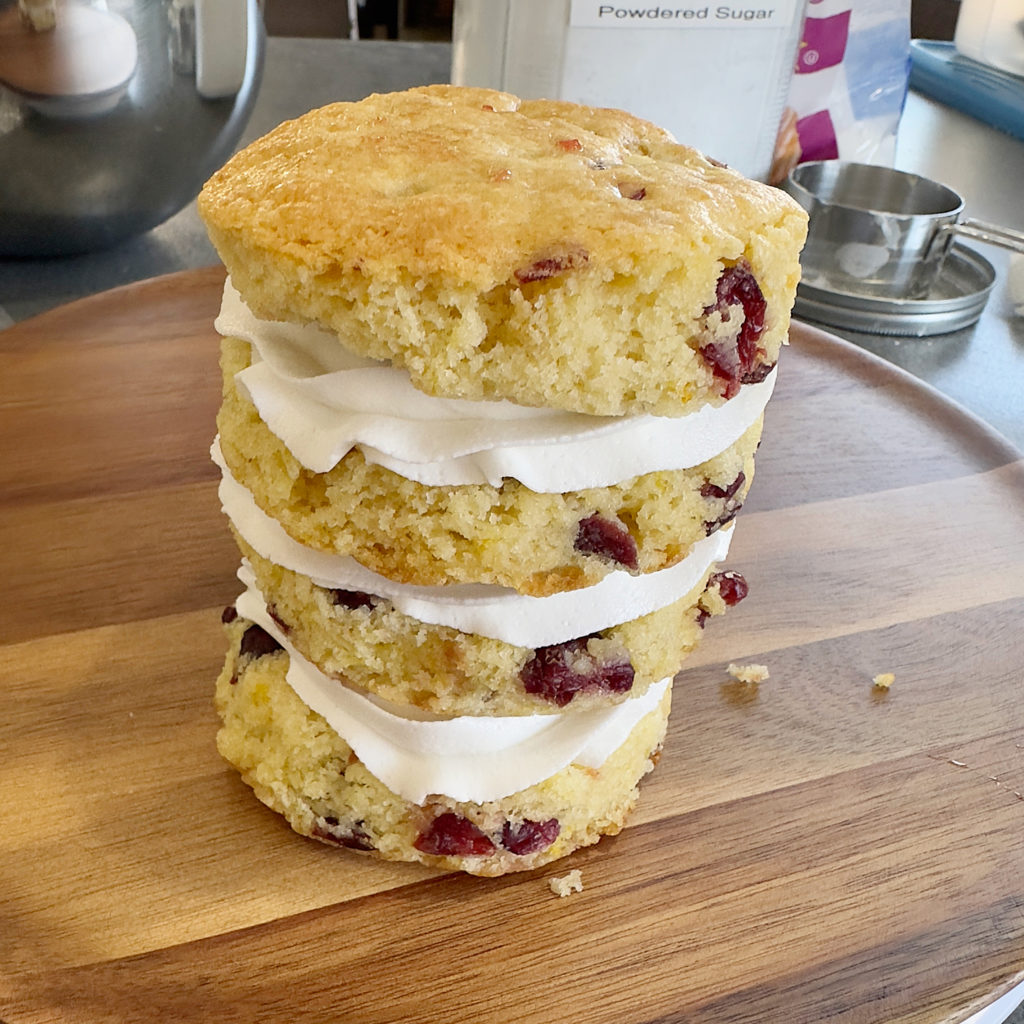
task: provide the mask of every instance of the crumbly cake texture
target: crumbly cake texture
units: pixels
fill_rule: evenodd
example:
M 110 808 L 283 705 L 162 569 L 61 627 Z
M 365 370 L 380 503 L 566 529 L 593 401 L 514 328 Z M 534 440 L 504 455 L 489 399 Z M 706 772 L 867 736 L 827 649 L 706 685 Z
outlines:
M 578 892 L 582 892 L 584 887 L 582 879 L 582 873 L 580 869 L 574 869 L 565 875 L 548 878 L 548 886 L 553 893 L 561 898 Z
M 708 617 L 724 613 L 725 606 L 718 596 L 721 578 L 710 568 L 690 593 L 667 607 L 579 640 L 537 649 L 519 646 L 444 626 L 426 624 L 397 610 L 390 601 L 366 594 L 326 589 L 302 574 L 280 567 L 259 555 L 236 532 L 236 541 L 253 571 L 270 613 L 292 645 L 324 673 L 394 703 L 446 715 L 523 715 L 583 711 L 618 703 L 646 692 L 650 685 L 677 674 L 689 654 L 697 645 Z
M 344 740 L 323 719 L 304 704 L 286 682 L 288 654 L 265 647 L 242 654 L 243 637 L 253 625 L 240 617 L 228 625 L 230 648 L 216 688 L 216 706 L 223 722 L 217 737 L 218 751 L 235 767 L 260 800 L 284 816 L 295 831 L 332 845 L 368 852 L 387 860 L 411 861 L 488 876 L 535 868 L 620 831 L 638 796 L 638 783 L 653 767 L 666 731 L 671 692 L 667 691 L 661 706 L 645 716 L 599 770 L 570 765 L 547 779 L 502 800 L 479 804 L 432 796 L 421 806 L 402 799 L 371 774 Z
M 554 494 L 537 493 L 511 479 L 501 485 L 425 486 L 365 461 L 359 450 L 351 450 L 333 470 L 319 475 L 304 468 L 261 420 L 256 409 L 234 384 L 234 374 L 248 364 L 250 346 L 236 338 L 222 340 L 224 399 L 217 419 L 222 452 L 233 477 L 251 492 L 258 506 L 298 542 L 315 549 L 351 556 L 369 569 L 398 582 L 422 585 L 468 582 L 493 583 L 537 597 L 594 584 L 616 568 L 645 573 L 671 566 L 685 557 L 693 544 L 736 515 L 754 477 L 754 453 L 760 440 L 763 417 L 723 453 L 693 469 L 644 474 L 615 486 Z M 579 549 L 581 524 L 596 517 L 624 539 L 629 555 L 635 545 L 635 565 L 628 565 L 601 551 Z
M 726 668 L 727 673 L 738 682 L 755 685 L 765 681 L 771 677 L 766 665 L 753 663 L 743 664 L 730 662 Z
M 429 394 L 476 399 L 498 399 L 607 415 L 650 412 L 669 417 L 730 394 L 737 384 L 774 364 L 786 336 L 799 273 L 798 255 L 806 234 L 806 214 L 790 197 L 707 159 L 655 126 L 624 113 L 471 88 L 433 86 L 324 107 L 282 125 L 235 156 L 207 182 L 197 202 L 210 236 L 246 304 L 264 318 L 320 323 L 353 351 L 407 368 L 414 384 Z

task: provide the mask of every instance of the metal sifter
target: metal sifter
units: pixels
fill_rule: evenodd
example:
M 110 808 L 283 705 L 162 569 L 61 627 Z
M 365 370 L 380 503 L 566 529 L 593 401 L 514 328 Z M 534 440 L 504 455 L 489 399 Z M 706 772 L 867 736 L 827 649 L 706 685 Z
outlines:
M 811 222 L 802 261 L 808 283 L 844 293 L 905 299 L 925 299 L 935 284 L 955 235 L 960 235 L 1024 253 L 1024 233 L 962 216 L 965 201 L 949 187 L 925 177 L 880 166 L 834 161 L 809 162 L 793 169 L 784 188 L 808 211 Z
M 1024 253 L 1024 233 L 963 216 L 964 200 L 948 186 L 922 176 L 885 167 L 831 160 L 801 164 L 791 172 L 783 186 L 809 213 L 808 239 L 801 258 L 803 273 L 794 310 L 799 316 L 835 326 L 878 333 L 921 336 L 957 330 L 974 322 L 981 314 L 996 276 L 991 264 L 972 249 L 952 242 L 959 235 Z

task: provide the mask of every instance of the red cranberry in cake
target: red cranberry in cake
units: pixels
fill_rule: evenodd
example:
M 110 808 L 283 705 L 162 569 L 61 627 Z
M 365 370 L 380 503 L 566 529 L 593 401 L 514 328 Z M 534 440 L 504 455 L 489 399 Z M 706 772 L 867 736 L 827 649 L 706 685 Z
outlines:
M 572 247 L 540 256 L 530 264 L 515 270 L 514 277 L 521 284 L 552 278 L 583 266 L 589 261 L 589 253 L 584 249 L 577 247 Z
M 540 822 L 525 819 L 515 824 L 510 821 L 506 821 L 502 831 L 501 844 L 505 849 L 518 856 L 525 856 L 548 848 L 556 839 L 560 831 L 560 825 L 556 817 Z
M 369 837 L 358 824 L 347 828 L 341 826 L 337 818 L 330 816 L 318 819 L 311 832 L 312 836 L 326 843 L 348 849 L 368 851 L 375 849 Z
M 581 692 L 627 693 L 632 687 L 635 673 L 632 664 L 626 659 L 603 662 L 597 660 L 587 649 L 588 637 L 581 637 L 559 644 L 536 649 L 521 671 L 520 676 L 526 692 L 542 697 L 560 707 L 566 706 Z
M 705 481 L 701 488 L 701 496 L 707 498 L 729 499 L 735 496 L 745 481 L 745 474 L 741 471 L 733 481 L 724 488 L 709 481 Z
M 331 589 L 329 593 L 332 602 L 335 606 L 353 610 L 361 608 L 372 608 L 377 601 L 372 595 L 363 592 L 340 589 Z
M 419 834 L 414 842 L 415 848 L 425 854 L 444 856 L 486 856 L 494 851 L 494 842 L 475 825 L 467 819 L 452 812 L 444 812 L 435 818 L 427 828 Z
M 242 637 L 240 648 L 240 657 L 255 659 L 275 652 L 282 649 L 278 641 L 258 625 L 252 624 L 246 630 Z
M 713 520 L 704 522 L 705 535 L 709 536 L 717 530 L 726 525 L 734 519 L 740 510 L 742 504 L 738 502 L 729 502 L 720 516 Z
M 742 501 L 736 496 L 746 480 L 745 474 L 741 471 L 733 481 L 724 488 L 708 481 L 703 484 L 700 492 L 702 497 L 709 499 L 715 499 L 723 501 L 722 510 L 716 518 L 704 522 L 705 534 L 709 536 L 717 530 L 734 519 L 742 507 Z
M 292 627 L 282 618 L 275 605 L 267 603 L 267 609 L 268 615 L 286 637 L 292 633 Z
M 616 520 L 610 520 L 596 513 L 580 521 L 574 545 L 575 550 L 588 554 L 593 554 L 607 558 L 629 569 L 636 569 L 638 565 L 638 552 L 636 542 L 624 525 Z
M 717 338 L 701 346 L 700 351 L 716 377 L 723 381 L 723 396 L 730 399 L 737 393 L 741 384 L 758 382 L 764 379 L 772 367 L 763 361 L 764 351 L 757 345 L 765 329 L 766 300 L 748 262 L 741 260 L 723 271 L 716 287 L 716 302 L 704 310 L 705 317 L 717 311 L 724 323 L 743 322 L 738 324 L 735 336 L 727 341 Z
M 720 594 L 727 606 L 734 606 L 744 599 L 748 595 L 749 585 L 741 573 L 733 571 L 725 571 L 713 575 L 709 581 L 709 585 L 717 585 Z

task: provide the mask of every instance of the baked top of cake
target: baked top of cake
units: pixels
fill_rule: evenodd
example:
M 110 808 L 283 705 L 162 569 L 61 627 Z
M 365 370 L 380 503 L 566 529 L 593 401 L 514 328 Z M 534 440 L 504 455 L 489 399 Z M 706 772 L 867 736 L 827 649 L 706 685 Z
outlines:
M 807 215 L 787 195 L 716 164 L 653 125 L 625 113 L 548 100 L 524 100 L 492 90 L 434 86 L 323 107 L 282 125 L 235 156 L 208 181 L 199 198 L 200 212 L 241 296 L 262 317 L 324 324 L 351 350 L 405 367 L 418 388 L 445 397 L 498 399 L 606 415 L 646 412 L 677 416 L 702 401 L 725 398 L 743 378 L 773 365 L 788 327 Z
M 404 93 L 375 95 L 356 103 L 335 103 L 283 124 L 240 153 L 206 183 L 201 201 L 203 216 L 221 230 L 244 230 L 252 243 L 298 258 L 315 270 L 347 253 L 365 275 L 396 282 L 406 271 L 418 277 L 446 275 L 485 291 L 513 277 L 543 273 L 534 263 L 546 258 L 598 262 L 629 271 L 637 254 L 678 253 L 680 247 L 709 235 L 734 236 L 739 249 L 744 225 L 779 216 L 790 204 L 774 190 L 751 182 L 673 140 L 666 131 L 625 113 L 548 100 L 522 100 L 491 90 L 433 86 Z

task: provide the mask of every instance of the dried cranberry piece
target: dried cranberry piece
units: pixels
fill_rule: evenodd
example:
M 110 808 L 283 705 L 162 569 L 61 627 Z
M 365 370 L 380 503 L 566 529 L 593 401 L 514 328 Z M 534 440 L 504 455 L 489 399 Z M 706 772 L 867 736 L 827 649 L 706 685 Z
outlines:
M 579 139 L 573 138 L 557 140 L 556 145 L 565 152 L 574 152 L 581 151 L 583 147 Z
M 700 347 L 701 354 L 705 360 L 711 367 L 714 376 L 725 382 L 722 392 L 723 397 L 732 399 L 739 389 L 739 370 L 732 350 L 714 343 L 706 343 Z
M 355 610 L 361 608 L 372 608 L 376 602 L 374 596 L 363 592 L 340 589 L 331 589 L 329 592 L 332 603 L 338 607 L 343 607 L 350 610 Z
M 232 605 L 224 608 L 222 612 L 221 620 L 224 625 L 232 623 L 237 619 L 238 615 L 236 608 Z
M 267 608 L 268 614 L 272 620 L 286 636 L 292 634 L 292 627 L 283 619 L 274 605 L 268 603 Z
M 755 382 L 753 378 L 762 373 L 766 376 L 767 372 L 760 369 L 758 356 L 764 354 L 757 344 L 764 332 L 767 303 L 747 260 L 742 260 L 724 269 L 717 283 L 715 303 L 704 310 L 706 316 L 718 311 L 726 323 L 732 318 L 731 308 L 739 305 L 744 315 L 744 320 L 732 342 L 710 342 L 702 346 L 700 351 L 716 377 L 725 381 L 724 397 L 730 398 L 738 391 L 740 383 Z
M 737 476 L 727 487 L 723 488 L 706 480 L 702 486 L 700 493 L 702 497 L 718 499 L 724 501 L 722 512 L 715 519 L 703 522 L 705 533 L 708 537 L 717 530 L 734 519 L 742 507 L 742 501 L 736 496 L 746 480 L 745 474 L 741 471 Z
M 638 552 L 636 542 L 624 525 L 617 521 L 612 521 L 596 513 L 580 521 L 574 545 L 575 550 L 608 558 L 630 569 L 636 569 L 638 565 Z
M 745 474 L 741 471 L 734 480 L 725 489 L 708 481 L 703 484 L 700 492 L 702 497 L 706 498 L 729 499 L 733 498 L 740 489 L 745 481 Z
M 735 519 L 742 507 L 742 502 L 734 501 L 727 502 L 723 511 L 716 519 L 704 522 L 703 524 L 706 536 L 710 536 L 719 529 Z
M 560 707 L 567 706 L 579 692 L 626 693 L 632 688 L 635 673 L 632 665 L 627 661 L 599 662 L 586 651 L 590 636 L 573 639 L 560 644 L 537 648 L 520 672 L 520 678 L 527 693 L 542 697 Z
M 604 664 L 596 678 L 596 685 L 592 688 L 606 690 L 613 693 L 624 693 L 629 691 L 632 687 L 635 675 L 634 669 L 630 662 L 622 660 Z
M 751 384 L 760 383 L 764 381 L 775 367 L 775 363 L 757 362 L 751 370 L 742 376 L 740 383 L 745 384 Z
M 414 842 L 415 848 L 423 853 L 441 856 L 483 856 L 494 852 L 494 842 L 475 825 L 467 819 L 452 812 L 444 812 L 435 818 L 427 829 L 419 834 Z
M 258 658 L 283 649 L 278 641 L 257 624 L 253 624 L 248 627 L 243 635 L 240 646 L 240 656 L 245 657 Z
M 712 575 L 709 581 L 709 585 L 717 585 L 720 594 L 726 605 L 731 607 L 737 604 L 747 596 L 749 591 L 749 585 L 741 573 L 733 571 L 726 571 Z
M 716 308 L 722 310 L 729 306 L 738 304 L 742 306 L 745 317 L 742 334 L 741 356 L 749 359 L 753 352 L 752 345 L 763 332 L 766 307 L 766 301 L 748 261 L 741 259 L 735 264 L 724 269 L 716 287 Z
M 560 831 L 560 823 L 555 817 L 542 822 L 525 819 L 515 825 L 510 821 L 506 821 L 502 829 L 501 844 L 505 849 L 518 856 L 525 856 L 547 848 L 554 842 Z
M 529 283 L 553 277 L 585 265 L 589 260 L 589 254 L 584 248 L 570 248 L 562 251 L 540 256 L 527 266 L 519 268 L 513 273 L 518 283 Z
M 576 656 L 585 650 L 587 638 L 578 638 L 561 644 L 538 648 L 522 668 L 520 676 L 526 692 L 543 697 L 561 707 L 567 705 L 586 684 L 589 675 L 578 673 L 572 664 Z
M 315 825 L 312 831 L 312 836 L 327 843 L 348 849 L 353 849 L 366 851 L 373 850 L 374 846 L 369 837 L 362 829 L 358 823 L 350 829 L 341 829 L 338 818 L 327 817 Z

